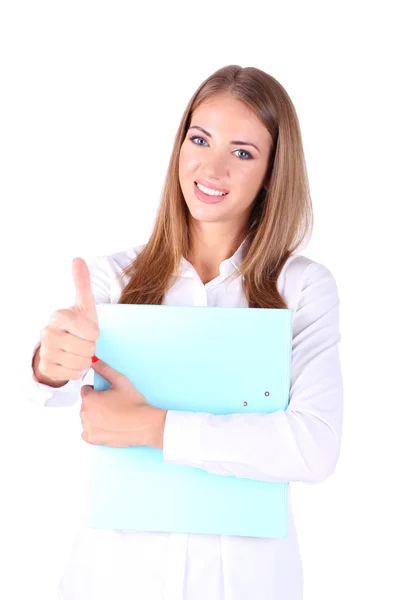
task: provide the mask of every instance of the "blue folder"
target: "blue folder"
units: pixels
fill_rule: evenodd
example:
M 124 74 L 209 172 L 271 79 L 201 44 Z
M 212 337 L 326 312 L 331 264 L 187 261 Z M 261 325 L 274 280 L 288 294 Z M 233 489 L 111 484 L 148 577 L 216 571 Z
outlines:
M 195 306 L 101 304 L 97 306 L 100 332 L 96 345 L 97 356 L 126 376 L 144 395 L 149 403 L 164 409 L 211 413 L 216 415 L 256 413 L 269 413 L 287 408 L 289 399 L 292 317 L 290 309 L 231 308 Z M 287 536 L 287 504 L 288 484 L 211 474 L 199 468 L 164 463 L 162 450 L 146 447 L 113 448 L 100 445 L 89 446 L 89 494 L 88 527 L 103 529 L 190 533 L 282 538 Z M 107 390 L 111 384 L 95 371 L 94 386 L 95 390 Z M 239 435 L 237 444 L 246 443 Z

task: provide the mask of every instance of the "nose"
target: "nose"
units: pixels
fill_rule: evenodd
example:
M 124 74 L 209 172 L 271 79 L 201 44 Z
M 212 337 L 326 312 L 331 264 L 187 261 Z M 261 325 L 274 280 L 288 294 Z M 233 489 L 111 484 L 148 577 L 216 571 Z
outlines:
M 207 160 L 204 162 L 202 170 L 206 179 L 210 181 L 210 183 L 214 181 L 216 183 L 219 181 L 226 179 L 228 172 L 226 158 L 219 154 L 214 154 L 213 156 L 209 156 Z

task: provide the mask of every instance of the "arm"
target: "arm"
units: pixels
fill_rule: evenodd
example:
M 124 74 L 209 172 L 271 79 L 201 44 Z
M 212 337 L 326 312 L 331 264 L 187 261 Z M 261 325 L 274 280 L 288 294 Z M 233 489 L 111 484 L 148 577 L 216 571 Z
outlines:
M 293 330 L 290 399 L 287 410 L 266 414 L 252 414 L 216 415 L 178 411 L 167 411 L 163 442 L 164 458 L 167 463 L 194 466 L 215 474 L 230 475 L 274 482 L 288 482 L 301 481 L 311 483 L 323 481 L 334 471 L 339 456 L 342 425 L 343 390 L 338 345 L 341 338 L 339 330 L 339 300 L 336 283 L 329 270 L 319 263 L 311 263 L 304 271 L 300 295 L 293 319 Z

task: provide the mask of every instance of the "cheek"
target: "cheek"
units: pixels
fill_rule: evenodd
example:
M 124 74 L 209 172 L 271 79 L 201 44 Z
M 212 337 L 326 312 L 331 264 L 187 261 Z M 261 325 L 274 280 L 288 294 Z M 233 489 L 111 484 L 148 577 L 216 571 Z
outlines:
M 184 152 L 182 150 L 179 157 L 179 178 L 180 184 L 182 189 L 185 189 L 186 185 L 187 177 L 187 169 L 188 171 L 187 159 Z
M 184 144 L 181 148 L 179 160 L 179 169 L 181 176 L 192 173 L 196 168 L 199 163 L 198 155 L 196 157 L 188 146 Z
M 243 169 L 242 171 L 237 173 L 237 181 L 243 191 L 251 194 L 252 195 L 256 193 L 262 183 L 263 179 L 263 173 L 257 165 L 257 168 L 251 169 L 252 168 Z
M 187 152 L 185 144 L 184 143 L 181 147 L 179 158 L 179 166 L 180 170 L 184 170 L 186 164 L 188 159 L 187 156 L 188 153 Z
M 182 149 L 181 150 L 179 156 L 178 167 L 179 171 L 179 175 L 180 177 L 183 171 L 185 161 L 184 157 L 184 153 Z

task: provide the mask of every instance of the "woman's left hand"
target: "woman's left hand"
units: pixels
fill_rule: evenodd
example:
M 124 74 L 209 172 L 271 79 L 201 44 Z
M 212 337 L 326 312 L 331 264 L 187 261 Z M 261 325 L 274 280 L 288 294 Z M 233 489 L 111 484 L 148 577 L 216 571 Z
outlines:
M 109 382 L 111 386 L 108 390 L 96 391 L 89 385 L 82 386 L 81 391 L 82 405 L 80 413 L 81 422 L 84 430 L 81 436 L 83 440 L 91 444 L 122 448 L 132 446 L 150 446 L 162 449 L 164 428 L 167 411 L 149 404 L 146 399 L 133 385 L 128 378 L 100 359 L 92 364 L 92 368 Z

